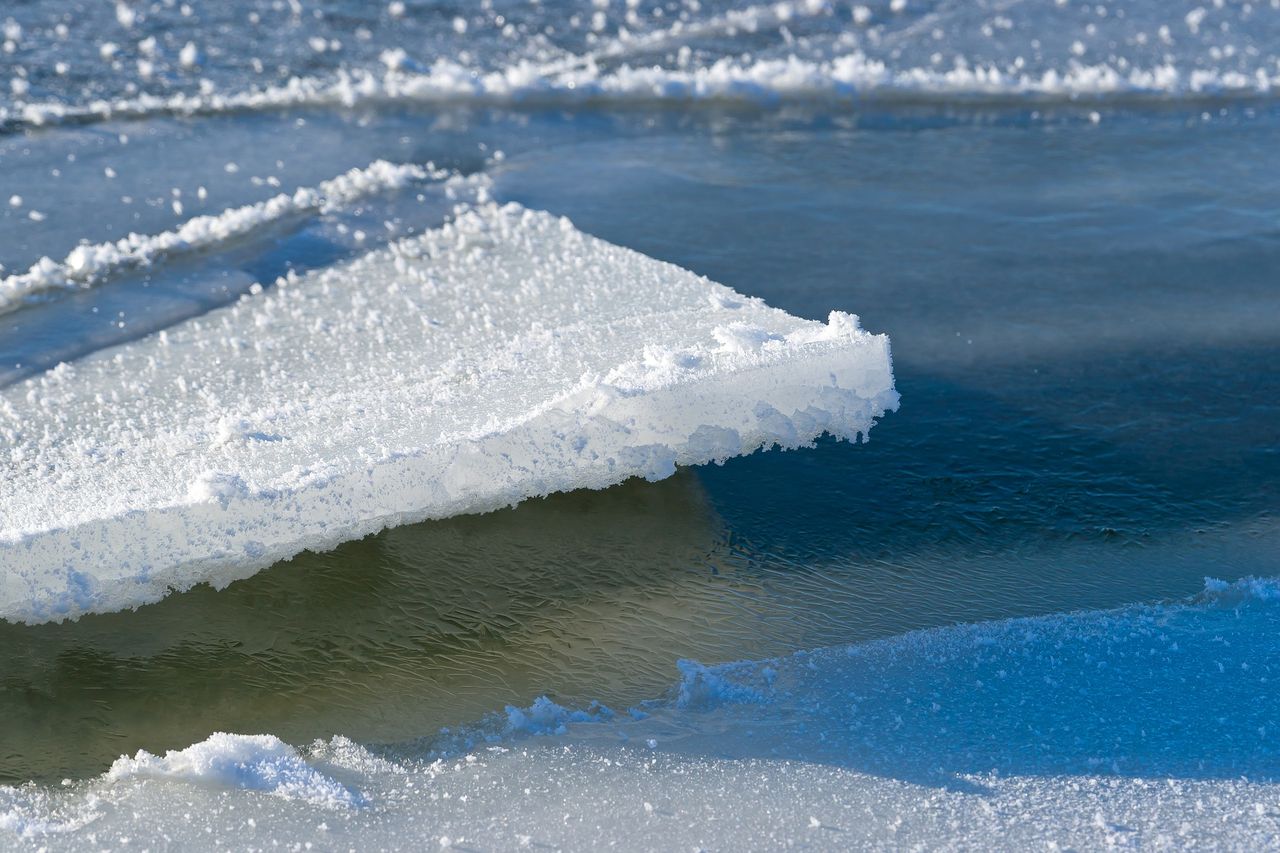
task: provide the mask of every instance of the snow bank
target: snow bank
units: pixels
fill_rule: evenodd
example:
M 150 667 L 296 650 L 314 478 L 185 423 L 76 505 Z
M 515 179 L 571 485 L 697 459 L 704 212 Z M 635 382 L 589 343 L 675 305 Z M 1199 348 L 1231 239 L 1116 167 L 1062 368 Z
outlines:
M 151 337 L 91 356 L 0 391 L 0 618 L 36 623 L 134 607 L 204 581 L 219 587 L 305 549 L 326 549 L 388 526 L 493 509 L 556 491 L 605 487 L 634 476 L 661 479 L 679 466 L 718 461 L 770 446 L 803 447 L 825 432 L 849 440 L 865 437 L 875 418 L 896 407 L 887 338 L 862 332 L 854 317 L 836 312 L 826 324 L 800 320 L 689 273 L 582 234 L 565 220 L 519 208 L 488 205 L 460 213 L 454 223 L 335 268 L 280 282 L 278 287 Z

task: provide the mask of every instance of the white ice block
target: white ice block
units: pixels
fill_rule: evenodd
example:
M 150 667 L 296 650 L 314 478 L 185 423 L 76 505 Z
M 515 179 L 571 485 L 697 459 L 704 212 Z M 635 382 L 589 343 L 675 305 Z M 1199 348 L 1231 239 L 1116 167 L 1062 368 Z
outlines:
M 773 446 L 803 447 L 825 432 L 850 440 L 865 436 L 875 418 L 896 407 L 888 339 L 861 330 L 855 316 L 835 312 L 826 324 L 799 319 L 679 268 L 585 235 L 563 219 L 511 205 L 488 205 L 461 212 L 451 224 L 337 267 L 292 279 L 229 307 L 0 390 L 0 618 L 34 623 L 135 607 L 204 581 L 219 587 L 306 549 L 321 550 L 393 525 L 493 509 L 557 491 L 606 487 L 636 475 L 657 480 L 681 466 L 717 461 Z

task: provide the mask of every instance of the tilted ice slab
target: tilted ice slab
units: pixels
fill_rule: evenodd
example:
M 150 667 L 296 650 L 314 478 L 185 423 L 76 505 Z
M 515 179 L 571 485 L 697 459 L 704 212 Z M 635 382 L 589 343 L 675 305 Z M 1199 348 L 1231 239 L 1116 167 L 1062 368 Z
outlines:
M 795 318 L 686 271 L 585 235 L 565 220 L 513 206 L 489 205 L 461 212 L 453 223 L 342 266 L 296 278 L 219 311 L 0 390 L 0 618 L 33 623 L 134 607 L 205 581 L 219 587 L 305 549 L 325 549 L 392 525 L 492 509 L 561 490 L 605 487 L 633 476 L 661 479 L 681 466 L 721 460 L 769 446 L 802 447 L 824 433 L 852 440 L 866 435 L 875 418 L 896 407 L 888 339 L 861 331 L 855 316 L 835 312 L 825 324 Z

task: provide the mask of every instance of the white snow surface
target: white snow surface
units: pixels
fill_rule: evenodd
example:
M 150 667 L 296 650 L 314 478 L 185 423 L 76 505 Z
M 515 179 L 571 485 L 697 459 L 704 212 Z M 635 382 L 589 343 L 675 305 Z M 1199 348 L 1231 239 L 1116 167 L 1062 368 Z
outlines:
M 0 619 L 34 623 L 133 608 L 204 581 L 219 587 L 305 549 L 324 550 L 391 525 L 494 509 L 555 491 L 605 487 L 634 476 L 661 479 L 679 466 L 719 461 L 768 446 L 803 447 L 824 433 L 851 440 L 865 437 L 875 418 L 897 407 L 887 337 L 862 331 L 855 316 L 834 312 L 827 324 L 798 319 L 686 271 L 585 235 L 565 220 L 512 205 L 462 208 L 450 224 L 336 267 L 290 279 L 223 309 L 0 390 Z

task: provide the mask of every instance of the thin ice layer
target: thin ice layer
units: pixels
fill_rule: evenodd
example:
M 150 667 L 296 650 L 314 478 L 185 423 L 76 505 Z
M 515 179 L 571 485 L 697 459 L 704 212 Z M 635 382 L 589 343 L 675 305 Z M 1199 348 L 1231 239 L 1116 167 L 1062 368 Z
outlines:
M 391 525 L 491 509 L 560 490 L 604 487 L 634 476 L 664 478 L 678 466 L 720 460 L 773 445 L 801 447 L 825 432 L 851 440 L 866 434 L 875 418 L 896 407 L 887 338 L 863 332 L 853 316 L 834 312 L 827 324 L 798 319 L 687 272 L 584 235 L 565 220 L 513 206 L 487 206 L 462 213 L 454 223 L 336 268 L 281 283 L 276 289 L 156 335 L 48 372 L 0 393 L 0 618 L 39 622 L 135 607 L 203 581 L 221 586 L 305 549 L 325 549 Z

